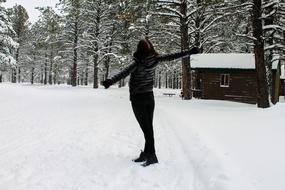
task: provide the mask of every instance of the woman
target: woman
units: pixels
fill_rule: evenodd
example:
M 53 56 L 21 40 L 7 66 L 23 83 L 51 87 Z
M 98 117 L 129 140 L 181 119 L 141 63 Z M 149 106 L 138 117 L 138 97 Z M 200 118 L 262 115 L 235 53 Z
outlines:
M 130 74 L 129 88 L 131 105 L 135 116 L 144 134 L 145 142 L 145 146 L 139 157 L 133 160 L 135 162 L 144 162 L 141 166 L 149 166 L 147 165 L 158 163 L 158 160 L 156 156 L 154 143 L 153 124 L 153 116 L 155 104 L 153 92 L 154 76 L 156 66 L 161 62 L 165 61 L 169 61 L 183 57 L 192 54 L 198 53 L 198 49 L 196 48 L 189 50 L 171 54 L 163 55 L 159 55 L 155 50 L 151 42 L 147 38 L 139 41 L 136 51 L 133 55 L 133 62 L 124 69 L 119 73 L 114 76 L 110 79 L 103 81 L 103 84 L 106 89 L 113 84 L 126 77 Z

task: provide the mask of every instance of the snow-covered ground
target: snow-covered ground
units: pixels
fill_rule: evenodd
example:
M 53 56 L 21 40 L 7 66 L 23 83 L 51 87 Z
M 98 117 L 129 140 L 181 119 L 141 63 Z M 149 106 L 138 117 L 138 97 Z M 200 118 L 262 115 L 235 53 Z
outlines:
M 163 96 L 162 93 L 169 90 L 155 90 L 156 105 L 154 123 L 157 153 L 159 164 L 143 168 L 139 164 L 131 162 L 131 158 L 137 157 L 143 145 L 143 137 L 139 127 L 133 115 L 128 97 L 128 88 L 95 89 L 88 87 L 48 86 L 13 85 L 8 83 L 0 84 L 0 189 L 7 190 L 144 190 L 264 190 L 272 189 L 277 190 L 285 190 L 285 154 L 284 150 L 285 138 L 285 105 L 284 101 L 268 109 L 258 109 L 253 105 L 221 101 L 198 100 L 182 101 L 178 96 L 172 97 Z

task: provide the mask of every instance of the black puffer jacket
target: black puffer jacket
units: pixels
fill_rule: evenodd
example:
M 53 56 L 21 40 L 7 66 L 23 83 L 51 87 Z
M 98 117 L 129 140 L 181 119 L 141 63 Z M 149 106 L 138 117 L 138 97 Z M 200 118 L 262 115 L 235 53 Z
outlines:
M 193 47 L 193 49 L 176 53 L 156 56 L 152 54 L 147 55 L 143 60 L 139 60 L 135 58 L 134 58 L 132 63 L 122 70 L 122 71 L 115 75 L 111 78 L 112 84 L 113 84 L 126 77 L 130 74 L 129 89 L 131 97 L 132 95 L 145 93 L 154 91 L 153 90 L 154 78 L 155 70 L 156 66 L 161 62 L 174 60 L 183 57 L 189 56 L 189 55 L 197 53 L 197 49 Z

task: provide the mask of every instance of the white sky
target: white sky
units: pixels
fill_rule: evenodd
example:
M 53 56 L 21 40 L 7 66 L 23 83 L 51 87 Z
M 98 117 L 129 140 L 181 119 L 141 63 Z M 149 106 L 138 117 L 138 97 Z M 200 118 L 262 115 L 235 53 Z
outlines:
M 38 20 L 38 16 L 40 15 L 40 12 L 34 8 L 37 7 L 50 6 L 55 7 L 56 3 L 60 2 L 58 1 L 60 0 L 7 0 L 5 1 L 7 2 L 2 4 L 7 8 L 10 8 L 14 6 L 15 4 L 22 5 L 26 9 L 28 13 L 30 18 L 29 17 L 30 22 L 34 23 L 35 22 Z

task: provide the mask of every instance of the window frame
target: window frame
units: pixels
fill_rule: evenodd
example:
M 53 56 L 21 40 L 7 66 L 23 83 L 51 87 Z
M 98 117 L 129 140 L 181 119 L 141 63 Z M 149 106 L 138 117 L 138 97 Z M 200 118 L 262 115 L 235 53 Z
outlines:
M 230 74 L 221 74 L 220 77 L 220 87 L 226 88 L 230 87 Z

